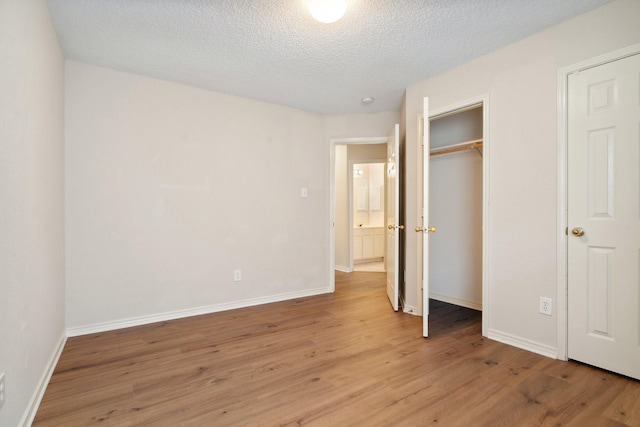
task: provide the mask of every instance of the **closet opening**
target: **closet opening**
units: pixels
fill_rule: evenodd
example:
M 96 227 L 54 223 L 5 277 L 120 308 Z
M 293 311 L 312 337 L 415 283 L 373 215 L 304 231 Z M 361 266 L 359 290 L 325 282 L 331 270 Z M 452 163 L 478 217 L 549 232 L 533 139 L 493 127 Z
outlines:
M 437 232 L 430 235 L 429 250 L 429 281 L 430 317 L 437 323 L 439 310 L 451 310 L 450 304 L 482 312 L 483 306 L 483 144 L 484 126 L 483 104 L 482 103 L 430 117 L 429 196 L 429 222 L 437 227 Z

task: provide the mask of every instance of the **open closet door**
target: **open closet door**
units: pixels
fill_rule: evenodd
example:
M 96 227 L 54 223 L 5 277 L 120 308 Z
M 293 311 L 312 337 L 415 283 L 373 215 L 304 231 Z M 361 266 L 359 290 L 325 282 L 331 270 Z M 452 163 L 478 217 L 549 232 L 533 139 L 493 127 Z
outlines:
M 422 233 L 423 239 L 422 281 L 423 301 L 423 336 L 428 338 L 429 330 L 429 237 L 429 233 L 436 231 L 435 227 L 429 226 L 429 173 L 430 151 L 430 134 L 429 107 L 428 98 L 424 97 L 423 114 L 422 138 L 423 172 L 423 205 L 422 209 L 423 213 L 423 227 L 419 227 L 415 230 Z
M 387 248 L 385 260 L 386 264 L 387 284 L 387 294 L 394 311 L 398 311 L 399 289 L 399 233 L 401 229 L 405 229 L 403 225 L 398 225 L 399 219 L 399 181 L 399 124 L 396 124 L 387 142 L 387 155 L 386 190 L 387 198 L 386 202 Z

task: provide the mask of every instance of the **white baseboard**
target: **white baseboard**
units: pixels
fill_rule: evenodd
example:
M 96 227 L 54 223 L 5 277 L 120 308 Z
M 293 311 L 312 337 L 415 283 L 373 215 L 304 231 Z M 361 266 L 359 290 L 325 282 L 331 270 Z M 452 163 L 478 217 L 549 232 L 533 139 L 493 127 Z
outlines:
M 49 360 L 45 370 L 31 399 L 19 425 L 24 427 L 31 426 L 35 417 L 47 387 L 63 350 L 67 339 L 67 334 L 63 333 L 60 338 L 52 355 Z
M 417 307 L 403 304 L 403 311 L 404 313 L 413 315 L 417 316 L 421 316 L 421 315 L 418 311 Z
M 433 293 L 431 292 L 429 295 L 431 299 L 432 299 L 464 307 L 480 311 L 482 311 L 482 304 L 475 302 L 461 299 L 444 295 Z
M 346 273 L 350 273 L 354 271 L 352 269 L 348 267 L 335 265 L 335 270 L 337 270 Z
M 71 337 L 120 329 L 188 317 L 224 311 L 270 303 L 311 296 L 328 293 L 330 293 L 329 287 L 323 287 L 309 290 L 287 293 L 232 302 L 194 308 L 192 309 L 180 310 L 158 314 L 130 318 L 78 327 L 67 328 L 67 336 Z
M 493 330 L 489 330 L 487 337 L 500 342 L 547 357 L 555 359 L 557 358 L 557 349 L 553 347 L 529 340 L 525 339 L 506 333 Z
M 372 258 L 363 258 L 356 260 L 354 260 L 354 264 L 361 264 L 378 262 L 382 262 L 384 261 L 384 257 L 376 257 Z

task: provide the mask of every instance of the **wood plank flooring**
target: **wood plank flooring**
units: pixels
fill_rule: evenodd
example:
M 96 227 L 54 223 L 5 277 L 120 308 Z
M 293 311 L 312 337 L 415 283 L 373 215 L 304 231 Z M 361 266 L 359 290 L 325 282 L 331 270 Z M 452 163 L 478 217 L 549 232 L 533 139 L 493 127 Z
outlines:
M 34 426 L 270 426 L 621 426 L 640 426 L 640 382 L 573 362 L 560 362 L 481 337 L 481 313 L 439 302 L 432 303 L 430 339 L 421 338 L 421 318 L 392 311 L 386 298 L 384 273 L 336 273 L 336 293 L 72 338 L 68 340 L 37 414 Z

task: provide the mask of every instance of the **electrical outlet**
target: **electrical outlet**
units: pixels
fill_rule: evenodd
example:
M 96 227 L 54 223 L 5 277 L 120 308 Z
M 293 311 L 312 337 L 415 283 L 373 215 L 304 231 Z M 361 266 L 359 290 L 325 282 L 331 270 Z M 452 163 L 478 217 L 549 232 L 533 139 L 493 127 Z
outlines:
M 241 280 L 241 270 L 234 270 L 234 274 L 233 278 L 234 282 L 242 281 Z
M 540 297 L 540 305 L 539 309 L 540 313 L 551 316 L 552 314 L 552 298 Z
M 4 405 L 6 396 L 5 383 L 5 374 L 1 372 L 0 377 L 0 409 L 2 409 L 3 405 Z

